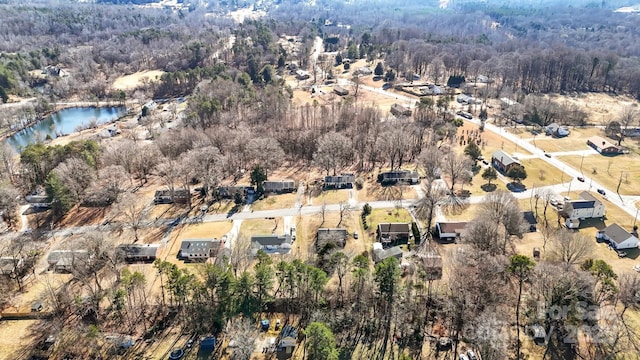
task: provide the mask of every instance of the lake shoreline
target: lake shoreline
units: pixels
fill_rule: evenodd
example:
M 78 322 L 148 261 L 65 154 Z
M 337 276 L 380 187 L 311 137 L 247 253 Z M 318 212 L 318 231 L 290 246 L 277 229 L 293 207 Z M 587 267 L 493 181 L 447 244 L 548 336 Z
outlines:
M 55 114 L 63 110 L 75 108 L 93 108 L 118 107 L 128 108 L 127 102 L 117 101 L 101 101 L 97 102 L 93 101 L 80 101 L 76 102 L 60 102 L 53 104 L 53 109 L 44 113 L 35 119 L 27 123 L 16 129 L 12 129 L 0 136 L 0 141 L 4 141 L 27 129 L 37 125 L 42 121 Z M 126 114 L 114 120 L 115 121 L 127 115 Z M 64 134 L 60 136 L 71 135 L 69 134 Z

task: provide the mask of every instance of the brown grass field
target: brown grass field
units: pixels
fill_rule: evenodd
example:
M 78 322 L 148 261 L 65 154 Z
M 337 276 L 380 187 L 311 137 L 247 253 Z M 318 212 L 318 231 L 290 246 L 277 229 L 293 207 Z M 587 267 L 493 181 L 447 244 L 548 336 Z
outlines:
M 555 152 L 570 151 L 585 150 L 590 149 L 586 143 L 588 138 L 596 135 L 604 137 L 604 133 L 602 129 L 596 128 L 582 128 L 574 127 L 570 129 L 570 134 L 563 138 L 556 138 L 542 134 L 535 137 L 535 146 L 547 152 Z M 524 133 L 520 137 L 533 139 L 533 137 L 530 133 Z M 529 143 L 534 144 L 532 139 Z
M 250 207 L 254 210 L 270 210 L 284 208 L 289 208 L 294 206 L 297 201 L 298 195 L 295 191 L 294 193 L 280 194 L 277 195 L 273 194 L 267 196 L 263 199 L 254 202 Z M 302 199 L 304 202 L 304 195 Z
M 619 192 L 623 195 L 640 195 L 640 189 L 637 185 L 640 180 L 640 155 L 630 154 L 625 154 L 612 157 L 597 155 L 590 156 L 583 161 L 581 156 L 564 156 L 559 158 L 564 162 L 578 171 L 582 161 L 582 170 L 585 175 L 592 178 L 610 190 L 614 192 L 620 181 L 620 187 Z M 615 194 L 607 194 L 611 197 Z
M 153 82 L 158 81 L 165 72 L 160 70 L 149 70 L 147 71 L 138 72 L 128 75 L 122 76 L 116 79 L 112 84 L 112 88 L 118 90 L 132 90 L 141 85 L 144 81 Z

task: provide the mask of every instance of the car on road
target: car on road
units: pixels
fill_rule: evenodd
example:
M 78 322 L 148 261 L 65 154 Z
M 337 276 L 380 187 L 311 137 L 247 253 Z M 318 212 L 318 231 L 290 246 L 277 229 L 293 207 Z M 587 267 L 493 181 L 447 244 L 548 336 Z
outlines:
M 482 160 L 482 163 L 485 165 L 489 165 L 488 161 L 486 160 Z
M 581 182 L 585 182 L 585 179 L 582 177 L 577 177 L 577 180 Z
M 474 118 L 473 117 L 470 113 L 462 111 L 457 111 L 456 114 L 457 115 L 470 120 L 470 119 Z
M 174 349 L 169 355 L 169 359 L 172 360 L 177 360 L 181 359 L 184 355 L 184 350 L 180 348 L 176 349 Z
M 551 154 L 547 153 L 544 154 L 547 158 L 551 158 L 552 157 Z
M 605 196 L 606 194 L 606 192 L 602 189 L 597 189 L 597 192 L 602 195 Z

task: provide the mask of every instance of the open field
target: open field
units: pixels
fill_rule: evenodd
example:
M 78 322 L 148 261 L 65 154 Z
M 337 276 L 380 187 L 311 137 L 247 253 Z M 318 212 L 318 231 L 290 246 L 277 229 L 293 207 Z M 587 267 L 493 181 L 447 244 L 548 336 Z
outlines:
M 532 139 L 530 143 L 547 152 L 575 151 L 580 150 L 588 150 L 587 139 L 593 136 L 600 136 L 604 137 L 604 132 L 602 129 L 589 127 L 587 128 L 580 128 L 574 127 L 570 129 L 570 133 L 568 136 L 561 138 L 556 138 L 542 134 L 535 137 L 535 145 Z M 520 137 L 525 138 L 534 138 L 529 132 L 520 134 Z
M 529 189 L 542 186 L 559 184 L 567 182 L 571 179 L 567 174 L 563 174 L 563 171 L 553 166 L 551 166 L 541 159 L 533 158 L 535 159 L 523 159 L 519 162 L 525 167 L 527 174 L 527 178 L 521 182 Z
M 614 157 L 610 157 L 598 155 L 594 155 L 587 158 L 583 161 L 581 156 L 564 156 L 559 158 L 564 162 L 578 171 L 582 162 L 582 170 L 585 175 L 600 183 L 611 191 L 615 191 L 621 180 L 619 191 L 621 195 L 636 195 L 640 194 L 640 190 L 637 185 L 640 180 L 640 155 L 626 154 Z M 606 194 L 609 196 L 618 196 L 614 194 Z
M 311 204 L 317 205 L 326 204 L 337 204 L 341 202 L 345 202 L 349 200 L 349 192 L 355 192 L 355 189 L 341 189 L 339 190 L 323 190 L 318 196 L 314 196 L 309 199 Z
M 294 206 L 297 202 L 298 196 L 297 191 L 292 193 L 280 194 L 273 194 L 266 196 L 261 200 L 257 200 L 251 205 L 251 209 L 256 210 L 268 210 L 286 208 L 290 208 Z
M 245 236 L 250 238 L 253 235 L 283 234 L 284 231 L 283 226 L 283 218 L 279 217 L 272 220 L 264 219 L 256 219 L 244 220 L 240 228 L 240 232 L 239 237 Z
M 112 84 L 112 88 L 118 90 L 132 90 L 141 85 L 145 82 L 151 82 L 158 81 L 165 71 L 157 70 L 150 70 L 148 71 L 137 72 L 129 75 L 122 76 L 116 79 Z

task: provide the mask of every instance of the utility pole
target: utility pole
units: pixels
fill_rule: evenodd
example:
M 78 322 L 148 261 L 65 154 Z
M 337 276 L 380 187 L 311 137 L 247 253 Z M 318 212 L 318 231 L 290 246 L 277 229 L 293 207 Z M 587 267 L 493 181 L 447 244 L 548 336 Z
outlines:
M 622 177 L 623 172 L 621 170 L 619 181 L 617 186 L 616 193 L 619 194 L 619 189 L 621 185 Z

